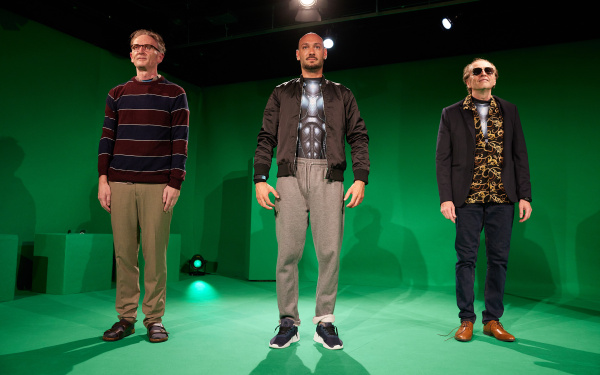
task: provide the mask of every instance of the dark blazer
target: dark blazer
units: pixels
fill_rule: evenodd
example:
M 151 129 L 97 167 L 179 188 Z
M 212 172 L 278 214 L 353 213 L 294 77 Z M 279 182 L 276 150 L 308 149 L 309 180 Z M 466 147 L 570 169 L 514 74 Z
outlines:
M 458 207 L 463 205 L 468 196 L 473 176 L 476 139 L 473 111 L 463 109 L 463 100 L 443 109 L 438 134 L 436 150 L 436 171 L 440 202 L 451 201 Z M 503 165 L 501 177 L 507 195 L 511 202 L 516 202 L 523 198 L 531 198 L 531 189 L 529 167 L 526 145 L 517 108 L 514 104 L 494 96 L 501 109 L 503 116 L 504 141 L 503 146 Z

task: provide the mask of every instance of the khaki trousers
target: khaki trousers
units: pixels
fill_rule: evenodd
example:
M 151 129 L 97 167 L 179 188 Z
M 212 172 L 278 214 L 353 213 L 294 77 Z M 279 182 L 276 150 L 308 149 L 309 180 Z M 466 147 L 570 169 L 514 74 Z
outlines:
M 166 263 L 166 257 L 172 214 L 172 209 L 168 212 L 163 211 L 162 195 L 166 184 L 150 184 L 110 182 L 111 194 L 111 221 L 113 233 L 116 261 L 117 280 L 116 295 L 116 309 L 118 313 L 118 319 L 125 319 L 131 322 L 137 322 L 137 312 L 140 296 L 138 253 L 140 245 L 140 230 L 142 241 L 142 250 L 145 263 L 144 272 L 144 282 L 145 292 L 142 305 L 142 311 L 145 317 L 143 322 L 146 327 L 152 323 L 161 323 L 165 308 L 167 270 Z
M 278 254 L 276 274 L 276 289 L 280 319 L 288 317 L 293 319 L 296 325 L 300 324 L 298 309 L 298 265 L 303 253 L 310 213 L 311 228 L 317 259 L 319 264 L 314 323 L 334 321 L 334 310 L 337 294 L 340 254 L 342 242 L 344 217 L 343 182 L 326 180 L 327 167 L 326 160 L 297 158 L 297 176 L 278 178 L 276 189 L 281 197 L 275 201 L 276 233 L 278 244 Z

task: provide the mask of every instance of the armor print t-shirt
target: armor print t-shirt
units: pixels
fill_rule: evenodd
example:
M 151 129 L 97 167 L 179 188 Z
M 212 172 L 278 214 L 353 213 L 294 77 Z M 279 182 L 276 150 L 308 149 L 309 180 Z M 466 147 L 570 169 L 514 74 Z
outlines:
M 325 138 L 326 134 L 324 105 L 321 87 L 321 78 L 305 78 L 304 80 L 300 111 L 300 118 L 298 128 L 298 134 L 297 157 L 311 159 L 326 159 L 325 146 Z

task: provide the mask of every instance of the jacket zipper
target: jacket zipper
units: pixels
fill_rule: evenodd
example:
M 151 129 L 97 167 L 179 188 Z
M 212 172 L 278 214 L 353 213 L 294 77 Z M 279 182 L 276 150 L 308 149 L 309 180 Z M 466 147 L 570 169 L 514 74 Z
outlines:
M 296 142 L 294 146 L 295 152 L 293 166 L 293 175 L 296 176 L 297 170 L 297 154 L 298 148 L 299 134 L 298 136 L 301 118 L 302 106 L 302 98 L 304 94 L 304 83 L 302 78 L 300 78 L 300 89 L 301 89 L 299 101 L 299 102 L 298 124 L 295 129 L 296 135 Z
M 327 179 L 329 175 L 329 166 L 327 154 L 328 149 L 327 144 L 327 116 L 325 111 L 326 103 L 325 96 L 323 88 L 323 84 L 324 78 L 322 78 L 320 86 L 321 93 L 323 100 L 323 111 L 325 127 L 325 132 L 324 141 L 325 151 L 326 167 L 327 165 L 325 178 Z

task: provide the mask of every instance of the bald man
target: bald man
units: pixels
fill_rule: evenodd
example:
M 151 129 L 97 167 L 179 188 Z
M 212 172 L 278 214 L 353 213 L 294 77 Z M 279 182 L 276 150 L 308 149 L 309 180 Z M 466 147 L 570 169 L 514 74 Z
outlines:
M 278 255 L 276 272 L 277 296 L 279 312 L 279 331 L 269 344 L 270 348 L 285 348 L 299 340 L 298 327 L 301 323 L 298 311 L 298 264 L 304 248 L 307 228 L 310 222 L 319 268 L 314 323 L 317 327 L 313 339 L 328 349 L 343 349 L 343 344 L 334 325 L 334 310 L 336 299 L 345 207 L 354 208 L 362 202 L 369 172 L 368 135 L 352 92 L 342 85 L 323 78 L 323 67 L 327 54 L 322 38 L 314 33 L 308 33 L 300 39 L 295 57 L 300 63 L 302 76 L 276 86 L 267 103 L 254 160 L 256 199 L 263 208 L 275 211 L 276 234 L 278 243 Z M 344 195 L 343 182 L 346 166 L 345 139 L 351 147 L 354 182 Z M 274 147 L 277 147 L 277 182 L 276 189 L 267 183 Z M 269 194 L 275 198 L 274 204 Z

